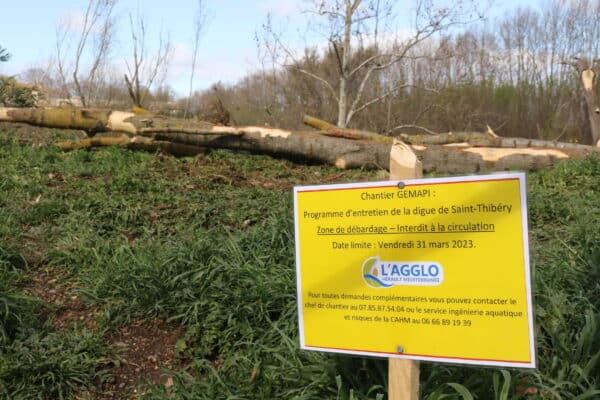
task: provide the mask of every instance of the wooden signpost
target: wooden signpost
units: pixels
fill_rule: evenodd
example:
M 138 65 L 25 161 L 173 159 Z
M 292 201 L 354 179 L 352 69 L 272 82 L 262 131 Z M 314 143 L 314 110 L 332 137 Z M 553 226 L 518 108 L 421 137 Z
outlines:
M 419 361 L 525 368 L 535 368 L 535 356 L 529 260 L 525 174 L 519 173 L 421 179 L 422 168 L 411 148 L 397 141 L 391 148 L 389 181 L 294 187 L 294 204 L 299 327 L 301 349 L 389 358 L 388 398 L 392 400 L 417 400 L 419 396 Z
M 419 379 L 420 363 L 416 360 L 393 358 L 388 358 L 388 400 L 419 400 Z M 399 141 L 394 141 L 390 154 L 390 180 L 400 180 L 421 178 L 423 176 L 422 165 L 410 147 Z

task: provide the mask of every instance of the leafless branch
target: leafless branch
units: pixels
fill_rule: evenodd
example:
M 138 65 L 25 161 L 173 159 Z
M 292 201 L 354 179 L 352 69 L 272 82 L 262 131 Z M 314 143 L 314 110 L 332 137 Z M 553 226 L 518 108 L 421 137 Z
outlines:
M 65 53 L 69 51 L 63 48 L 68 41 L 67 40 L 68 28 L 64 25 L 59 25 L 56 30 L 56 66 L 61 87 L 63 92 L 65 96 L 70 97 L 70 93 L 68 89 L 67 79 L 66 75 L 67 75 L 65 63 Z
M 328 81 L 321 77 L 313 73 L 302 68 L 300 68 L 295 65 L 287 65 L 286 67 L 294 70 L 312 78 L 320 82 L 329 90 L 332 95 L 336 100 L 336 101 L 339 100 L 335 90 L 331 84 Z
M 413 86 L 414 85 L 401 85 L 387 91 L 383 94 L 370 100 L 359 106 L 358 105 L 360 101 L 360 97 L 357 95 L 352 105 L 348 114 L 348 121 L 357 113 L 365 109 L 374 104 L 384 100 L 391 95 L 402 89 Z
M 205 27 L 207 19 L 207 15 L 203 0 L 198 0 L 196 14 L 194 18 L 194 45 L 193 49 L 191 70 L 190 75 L 188 96 L 186 102 L 183 118 L 187 118 L 189 112 L 193 89 L 193 83 L 196 69 L 196 65 L 199 47 L 199 43 L 201 34 Z
M 75 50 L 74 61 L 74 68 L 72 74 L 73 82 L 78 96 L 79 96 L 84 107 L 88 106 L 88 100 L 87 96 L 90 92 L 96 80 L 99 67 L 105 60 L 107 56 L 109 47 L 112 41 L 112 23 L 111 16 L 117 0 L 89 0 L 85 13 L 79 39 Z M 86 76 L 88 91 L 84 90 L 80 77 L 80 69 L 84 52 L 88 46 L 91 35 L 98 29 L 98 25 L 101 25 L 99 32 L 98 44 L 93 57 L 92 65 Z

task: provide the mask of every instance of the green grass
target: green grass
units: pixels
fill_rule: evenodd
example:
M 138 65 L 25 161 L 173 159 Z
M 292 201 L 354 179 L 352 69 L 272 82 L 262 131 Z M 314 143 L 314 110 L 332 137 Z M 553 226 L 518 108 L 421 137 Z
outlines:
M 218 152 L 192 159 L 181 159 L 114 148 L 63 153 L 52 147 L 35 147 L 10 132 L 0 134 L 0 227 L 0 398 L 74 398 L 110 378 L 109 364 L 116 356 L 105 340 L 108 333 L 133 320 L 159 318 L 181 326 L 184 336 L 176 348 L 183 367 L 175 371 L 173 388 L 153 386 L 144 398 L 152 399 L 210 399 L 377 399 L 386 396 L 387 376 L 385 360 L 300 351 L 298 347 L 291 187 L 297 184 L 385 179 L 379 172 L 345 171 L 316 166 L 307 167 L 265 157 Z M 423 399 L 502 399 L 525 398 L 521 393 L 526 387 L 538 389 L 534 398 L 582 399 L 600 396 L 600 211 L 600 158 L 562 163 L 552 170 L 528 175 L 531 251 L 534 285 L 539 370 L 532 371 L 477 368 L 421 363 L 421 390 Z M 41 318 L 45 305 L 22 292 L 32 274 L 47 266 L 64 273 L 85 299 L 101 309 L 98 328 L 91 330 L 78 326 L 58 331 Z M 48 134 L 65 137 L 59 130 Z
M 17 288 L 20 282 L 21 275 L 21 271 L 26 265 L 25 261 L 19 254 L 12 250 L 4 247 L 0 247 L 0 344 L 8 344 L 21 332 L 27 331 L 29 328 L 37 325 L 37 319 L 35 315 L 38 311 L 39 305 L 36 299 L 18 293 Z
M 104 355 L 108 352 L 100 334 L 75 327 L 67 332 L 47 332 L 43 330 L 15 340 L 10 345 L 4 348 L 0 360 L 0 396 L 7 399 L 21 399 L 38 398 L 55 399 L 72 398 L 73 393 L 93 389 L 94 385 L 110 379 L 106 368 L 110 362 Z

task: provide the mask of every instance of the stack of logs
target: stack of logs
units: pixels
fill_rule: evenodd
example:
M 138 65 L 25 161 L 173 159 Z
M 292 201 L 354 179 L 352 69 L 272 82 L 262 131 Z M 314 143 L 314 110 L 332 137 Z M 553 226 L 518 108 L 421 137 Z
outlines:
M 205 152 L 209 149 L 220 148 L 266 154 L 302 162 L 334 165 L 340 168 L 388 168 L 390 149 L 394 138 L 367 131 L 340 128 L 313 117 L 305 116 L 304 123 L 316 129 L 309 131 L 292 131 L 267 127 L 245 126 L 235 127 L 214 125 L 207 122 L 183 119 L 166 118 L 143 112 L 128 112 L 92 109 L 62 108 L 0 108 L 0 121 L 10 121 L 55 128 L 85 130 L 88 135 L 86 139 L 56 143 L 64 150 L 69 150 L 102 146 L 121 146 L 133 149 L 163 152 L 180 156 L 190 156 Z M 447 173 L 470 173 L 482 171 L 523 170 L 535 170 L 550 166 L 563 159 L 588 157 L 594 154 L 600 154 L 600 147 L 549 141 L 498 137 L 489 129 L 488 132 L 452 132 L 436 135 L 400 135 L 399 139 L 409 144 L 422 162 L 424 171 L 430 172 L 435 171 Z

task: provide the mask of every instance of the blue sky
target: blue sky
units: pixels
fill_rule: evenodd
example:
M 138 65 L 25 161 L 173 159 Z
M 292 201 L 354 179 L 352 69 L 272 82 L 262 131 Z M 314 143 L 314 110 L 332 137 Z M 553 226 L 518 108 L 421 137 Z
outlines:
M 209 17 L 200 43 L 198 65 L 194 87 L 200 89 L 219 81 L 231 83 L 258 67 L 255 34 L 265 21 L 267 13 L 271 13 L 281 26 L 286 26 L 288 32 L 296 32 L 295 22 L 304 4 L 303 0 L 256 0 L 252 1 L 234 0 L 204 0 Z M 48 68 L 49 59 L 55 54 L 56 28 L 61 20 L 75 20 L 85 12 L 87 0 L 2 0 L 0 27 L 0 45 L 8 49 L 12 56 L 10 62 L 0 64 L 0 74 L 15 75 L 31 67 Z M 161 27 L 169 32 L 173 49 L 167 82 L 181 95 L 187 92 L 193 43 L 193 20 L 198 0 L 119 0 L 115 13 L 118 19 L 117 45 L 113 55 L 116 64 L 123 68 L 129 45 L 128 18 L 129 12 L 134 12 L 139 5 L 146 19 L 148 27 L 148 42 L 155 42 Z M 497 0 L 489 15 L 493 18 L 512 8 L 528 5 L 533 2 L 512 0 L 502 1 Z M 398 0 L 410 7 L 411 2 L 407 0 Z

